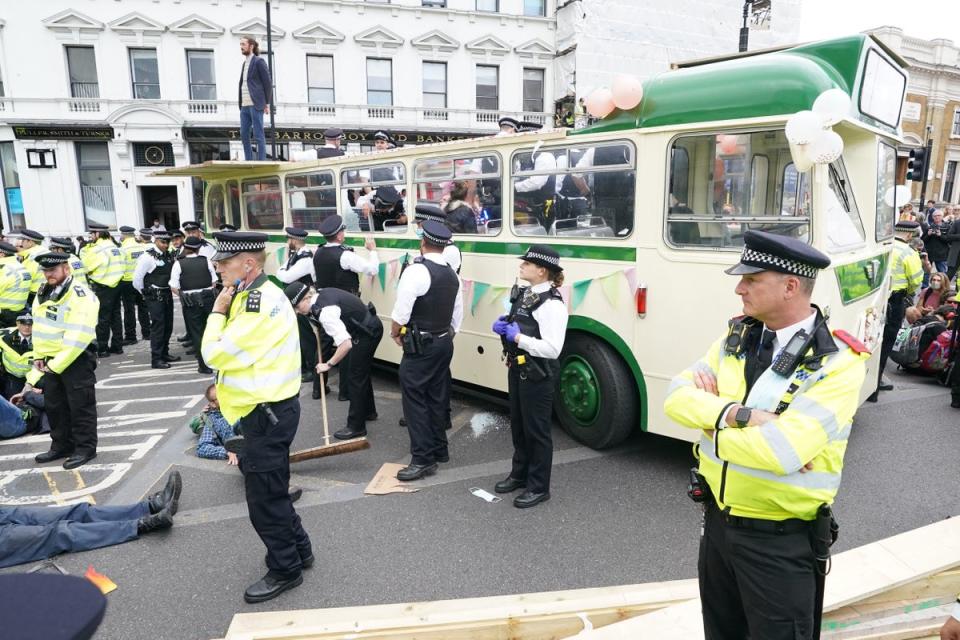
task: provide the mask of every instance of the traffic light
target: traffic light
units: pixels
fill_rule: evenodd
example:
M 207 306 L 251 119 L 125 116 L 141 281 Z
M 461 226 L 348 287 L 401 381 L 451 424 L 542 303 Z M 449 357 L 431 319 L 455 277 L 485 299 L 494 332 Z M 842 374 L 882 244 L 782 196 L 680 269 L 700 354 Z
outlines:
M 906 175 L 906 180 L 911 181 L 921 181 L 927 172 L 927 147 L 912 149 L 909 154 L 908 167 Z

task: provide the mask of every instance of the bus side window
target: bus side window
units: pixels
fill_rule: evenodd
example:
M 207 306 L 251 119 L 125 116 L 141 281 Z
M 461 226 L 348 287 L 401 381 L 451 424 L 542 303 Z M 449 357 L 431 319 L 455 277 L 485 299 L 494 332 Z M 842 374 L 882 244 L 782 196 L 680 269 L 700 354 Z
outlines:
M 798 175 L 792 166 L 787 166 L 772 184 L 769 157 L 779 158 L 789 154 L 789 146 L 782 130 L 771 131 L 700 134 L 677 137 L 672 144 L 667 199 L 666 238 L 671 245 L 683 247 L 704 247 L 737 249 L 743 246 L 743 234 L 750 229 L 768 231 L 809 241 L 810 204 L 808 179 Z M 780 194 L 779 212 L 776 209 L 776 197 L 770 198 L 769 193 Z
M 245 206 L 247 228 L 255 230 L 269 230 L 280 229 L 284 228 L 280 185 L 280 181 L 278 177 L 244 180 L 241 185 L 241 193 Z
M 634 195 L 636 178 L 633 146 L 622 143 L 600 143 L 590 146 L 577 146 L 558 149 L 536 149 L 515 154 L 513 159 L 514 229 L 518 235 L 546 236 L 627 237 L 632 233 L 634 222 Z
M 226 222 L 225 200 L 224 195 L 224 188 L 222 184 L 211 184 L 208 188 L 207 194 L 206 209 L 209 229 L 216 230 Z
M 341 171 L 341 209 L 340 214 L 348 231 L 399 233 L 406 232 L 407 227 L 405 166 L 401 163 L 390 164 L 348 169 Z
M 333 173 L 329 171 L 287 176 L 285 180 L 291 214 L 292 226 L 308 229 L 316 229 L 324 219 L 336 214 L 336 192 Z
M 241 221 L 240 192 L 239 184 L 235 179 L 227 182 L 227 187 L 229 198 L 230 207 L 229 211 L 230 223 L 238 229 L 242 228 Z
M 447 226 L 456 234 L 481 234 L 496 235 L 501 227 L 502 207 L 502 197 L 500 165 L 499 157 L 493 154 L 477 157 L 455 158 L 431 158 L 418 161 L 414 168 L 416 206 L 425 211 L 432 210 L 435 214 L 445 217 Z

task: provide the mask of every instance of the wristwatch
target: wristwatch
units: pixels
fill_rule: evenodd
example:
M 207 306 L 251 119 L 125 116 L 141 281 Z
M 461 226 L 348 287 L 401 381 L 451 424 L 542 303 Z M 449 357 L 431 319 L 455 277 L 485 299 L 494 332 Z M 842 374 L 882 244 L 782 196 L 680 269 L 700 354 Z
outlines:
M 752 414 L 752 409 L 742 405 L 737 411 L 734 418 L 736 425 L 741 428 L 747 427 Z

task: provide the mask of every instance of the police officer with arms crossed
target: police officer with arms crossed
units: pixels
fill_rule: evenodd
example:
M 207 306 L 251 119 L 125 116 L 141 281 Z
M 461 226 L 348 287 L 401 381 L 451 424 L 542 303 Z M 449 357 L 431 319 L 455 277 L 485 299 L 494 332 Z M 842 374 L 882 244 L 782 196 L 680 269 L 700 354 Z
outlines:
M 558 291 L 564 280 L 558 252 L 547 245 L 532 245 L 520 259 L 519 277 L 531 286 L 515 289 L 511 295 L 511 308 L 508 315 L 499 317 L 492 330 L 503 338 L 507 364 L 512 438 L 514 446 L 513 464 L 509 476 L 494 486 L 497 493 L 508 493 L 524 487 L 524 493 L 514 499 L 514 507 L 527 508 L 548 500 L 552 462 L 551 416 L 559 366 L 558 359 L 563 347 L 568 317 L 566 307 Z
M 180 298 L 183 316 L 189 342 L 194 345 L 200 344 L 216 295 L 214 285 L 217 281 L 216 272 L 210 260 L 199 252 L 203 249 L 202 240 L 194 236 L 188 236 L 184 242 L 182 255 L 173 264 L 169 282 L 171 291 Z M 198 363 L 198 373 L 209 374 L 213 371 L 207 366 L 198 350 L 196 356 Z
M 170 282 L 175 259 L 169 250 L 170 232 L 159 230 L 153 233 L 154 247 L 147 250 L 141 255 L 136 266 L 133 283 L 134 288 L 142 294 L 148 306 L 151 322 L 150 344 L 151 348 L 151 367 L 155 369 L 169 369 L 171 362 L 181 361 L 180 356 L 171 356 L 169 352 L 169 341 L 172 335 L 173 321 L 173 302 Z
M 442 250 L 450 242 L 451 233 L 442 223 L 430 220 L 422 224 L 421 255 L 401 275 L 398 285 L 395 305 L 392 314 L 391 338 L 404 350 L 399 369 L 403 411 L 410 432 L 412 458 L 410 464 L 398 472 L 397 478 L 402 481 L 411 481 L 436 473 L 437 463 L 449 461 L 448 444 L 444 428 L 449 404 L 447 377 L 453 352 L 453 339 L 461 324 L 463 312 L 459 277 L 442 257 Z
M 324 373 L 344 361 L 340 375 L 346 381 L 350 403 L 346 427 L 334 433 L 335 438 L 345 440 L 367 435 L 366 422 L 377 418 L 377 414 L 370 373 L 375 352 L 383 336 L 383 326 L 372 304 L 364 305 L 358 297 L 339 289 L 329 288 L 317 291 L 302 282 L 295 282 L 285 287 L 285 293 L 300 318 L 307 318 L 321 325 L 325 333 L 330 336 L 336 346 L 336 350 L 329 361 L 317 364 L 317 373 Z
M 825 570 L 836 528 L 830 508 L 839 487 L 844 455 L 869 356 L 864 346 L 844 331 L 830 331 L 823 313 L 810 302 L 817 272 L 830 264 L 828 256 L 796 239 L 748 230 L 740 262 L 725 272 L 742 277 L 734 290 L 741 298 L 745 315 L 731 320 L 727 334 L 713 343 L 704 357 L 673 379 L 664 406 L 666 414 L 683 426 L 703 430 L 698 446 L 705 508 L 699 558 L 699 578 L 706 639 L 738 639 L 791 640 L 819 637 Z M 698 476 L 690 484 L 700 488 Z
M 300 417 L 300 369 L 299 336 L 295 313 L 283 292 L 269 280 L 263 270 L 267 235 L 262 233 L 222 232 L 213 234 L 219 245 L 215 261 L 225 286 L 216 300 L 203 337 L 201 351 L 206 363 L 218 370 L 217 395 L 224 418 L 231 424 L 240 421 L 245 442 L 239 468 L 243 474 L 250 520 L 267 549 L 266 562 L 269 572 L 245 591 L 244 598 L 249 603 L 266 601 L 303 583 L 301 569 L 310 567 L 314 560 L 311 543 L 293 506 L 289 492 L 289 449 L 296 433 Z
M 142 296 L 133 286 L 134 273 L 138 260 L 145 250 L 143 243 L 139 242 L 135 236 L 137 230 L 129 226 L 121 226 L 119 229 L 121 236 L 120 250 L 124 253 L 125 263 L 125 270 L 119 285 L 123 313 L 124 345 L 136 344 L 137 313 L 139 313 L 141 330 L 144 340 L 148 337 L 150 332 L 149 319 Z M 74 278 L 76 274 L 74 269 Z
M 107 226 L 97 223 L 89 223 L 90 242 L 81 249 L 80 255 L 87 272 L 87 278 L 91 288 L 100 302 L 99 315 L 96 328 L 98 357 L 107 357 L 111 354 L 122 354 L 123 331 L 120 311 L 119 286 L 125 267 L 125 258 L 110 236 Z
M 313 259 L 313 252 L 306 248 L 305 244 L 308 233 L 305 229 L 293 227 L 286 227 L 288 259 L 285 264 L 279 267 L 276 273 L 276 277 L 285 284 L 300 282 L 307 286 L 313 286 L 315 278 Z M 311 382 L 316 376 L 315 369 L 318 363 L 317 344 L 317 336 L 312 326 L 305 316 L 299 314 L 297 318 L 301 342 L 301 359 L 302 382 Z
M 33 340 L 34 366 L 28 373 L 23 392 L 10 400 L 15 404 L 43 378 L 45 408 L 51 427 L 51 449 L 34 457 L 37 463 L 45 463 L 64 458 L 63 468 L 68 469 L 79 467 L 96 457 L 97 440 L 96 375 L 95 328 L 101 303 L 88 288 L 73 281 L 68 261 L 68 253 L 46 253 L 38 255 L 36 259 L 46 281 L 39 290 L 31 311 L 34 321 Z
M 0 241 L 0 327 L 10 327 L 14 326 L 16 319 L 25 309 L 29 309 L 28 300 L 30 293 L 31 276 L 24 266 L 18 261 L 16 247 L 6 242 Z

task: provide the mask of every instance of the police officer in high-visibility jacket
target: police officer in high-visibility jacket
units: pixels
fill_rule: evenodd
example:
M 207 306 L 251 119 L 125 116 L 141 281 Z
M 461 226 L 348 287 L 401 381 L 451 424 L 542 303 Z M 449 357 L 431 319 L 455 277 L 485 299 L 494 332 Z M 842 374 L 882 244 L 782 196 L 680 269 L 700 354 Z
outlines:
M 878 378 L 874 392 L 866 399 L 871 402 L 878 402 L 878 392 L 892 390 L 893 386 L 882 382 L 882 377 L 888 357 L 892 351 L 905 316 L 906 307 L 912 305 L 913 297 L 920 287 L 923 279 L 923 268 L 919 253 L 909 245 L 910 239 L 920 231 L 920 224 L 912 220 L 903 220 L 895 223 L 895 239 L 891 249 L 890 259 L 891 263 L 890 270 L 891 286 L 888 300 L 879 361 Z
M 137 230 L 130 226 L 121 226 L 119 230 L 121 235 L 121 243 L 120 248 L 124 258 L 124 272 L 119 285 L 119 293 L 123 314 L 124 345 L 131 345 L 137 342 L 136 332 L 138 315 L 142 335 L 146 340 L 150 334 L 150 320 L 146 304 L 141 293 L 136 290 L 133 285 L 134 274 L 138 259 L 148 248 L 138 241 L 136 237 Z
M 222 232 L 213 234 L 218 243 L 215 261 L 225 287 L 215 301 L 203 335 L 201 350 L 204 361 L 218 371 L 216 385 L 220 409 L 229 424 L 240 422 L 245 444 L 240 466 L 244 479 L 250 520 L 267 549 L 267 574 L 247 589 L 243 597 L 250 603 L 266 601 L 302 583 L 302 569 L 311 566 L 314 560 L 311 543 L 292 504 L 289 492 L 289 449 L 297 430 L 300 416 L 300 344 L 296 316 L 283 291 L 269 280 L 263 271 L 267 234 L 252 232 Z
M 124 255 L 114 242 L 106 226 L 98 223 L 89 223 L 90 235 L 90 242 L 82 248 L 79 255 L 87 270 L 87 278 L 91 288 L 100 302 L 99 313 L 96 328 L 98 357 L 104 357 L 122 353 L 123 330 L 120 312 L 119 285 L 126 267 L 126 263 Z
M 39 275 L 39 268 L 36 262 L 35 258 L 48 250 L 41 245 L 44 239 L 44 235 L 34 230 L 26 229 L 22 229 L 16 233 L 16 240 L 19 250 L 19 258 L 24 267 L 31 276 L 30 293 L 29 302 L 32 303 L 33 298 L 42 283 L 43 278 Z
M 16 247 L 9 243 L 0 241 L 0 327 L 10 327 L 14 326 L 16 319 L 24 310 L 29 308 L 27 303 L 30 293 L 31 276 L 25 267 L 20 262 L 17 255 L 18 251 Z
M 71 275 L 76 283 L 89 287 L 86 277 L 86 270 L 81 259 L 76 254 L 75 246 L 72 239 L 68 237 L 51 237 L 49 240 L 49 251 L 57 253 L 64 253 L 68 254 L 68 263 L 71 268 Z
M 87 287 L 73 281 L 68 261 L 68 254 L 50 252 L 35 257 L 46 281 L 39 290 L 32 309 L 34 366 L 28 374 L 24 392 L 30 391 L 42 377 L 46 412 L 50 422 L 52 443 L 50 450 L 35 457 L 36 462 L 43 463 L 65 458 L 64 469 L 74 469 L 96 458 L 97 440 L 97 414 L 95 388 L 96 381 L 95 372 L 96 365 L 95 330 L 100 302 Z
M 2 395 L 6 400 L 21 392 L 26 382 L 26 377 L 33 365 L 32 329 L 33 321 L 32 316 L 29 312 L 25 312 L 16 319 L 16 329 L 0 329 L 0 351 L 2 351 L 3 381 Z
M 699 577 L 705 638 L 782 640 L 819 637 L 823 579 L 835 527 L 830 508 L 839 487 L 844 455 L 869 355 L 862 344 L 844 331 L 830 331 L 823 313 L 810 302 L 817 272 L 830 264 L 827 256 L 797 239 L 748 230 L 740 262 L 726 271 L 741 278 L 734 291 L 741 297 L 745 315 L 731 320 L 727 334 L 714 342 L 704 357 L 673 379 L 664 406 L 667 415 L 684 426 L 703 431 L 696 449 L 700 460 L 699 472 L 708 486 L 690 493 L 706 499 L 699 558 Z

